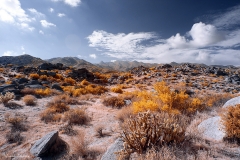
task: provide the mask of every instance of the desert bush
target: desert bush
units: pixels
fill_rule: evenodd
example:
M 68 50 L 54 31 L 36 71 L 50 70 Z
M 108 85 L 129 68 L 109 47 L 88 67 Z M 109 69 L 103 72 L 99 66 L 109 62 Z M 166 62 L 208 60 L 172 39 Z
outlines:
M 116 116 L 117 119 L 121 122 L 123 122 L 129 118 L 131 118 L 129 117 L 133 115 L 133 111 L 132 107 L 126 106 L 128 107 L 124 107 L 120 109 L 122 110 L 119 110 Z
M 112 97 L 106 98 L 103 100 L 103 104 L 106 106 L 110 106 L 114 108 L 120 108 L 124 106 L 125 104 L 125 102 L 123 98 L 119 96 L 117 97 Z
M 240 110 L 240 104 L 239 104 L 235 106 L 231 106 L 224 110 L 226 110 L 222 115 L 221 113 L 222 121 L 222 122 L 225 128 L 226 133 L 226 137 L 227 139 L 236 140 L 240 141 Z
M 85 85 L 89 85 L 89 83 L 85 78 L 80 84 L 84 86 Z
M 40 76 L 37 74 L 31 74 L 28 76 L 32 79 L 39 79 Z
M 21 143 L 23 140 L 24 139 L 21 135 L 19 131 L 15 132 L 10 131 L 10 133 L 9 131 L 6 135 L 6 140 L 10 143 L 16 143 L 21 144 Z
M 100 125 L 96 127 L 95 130 L 96 134 L 94 135 L 99 138 L 104 137 L 104 135 L 103 131 L 104 127 L 101 125 Z
M 11 92 L 7 92 L 5 95 L 1 94 L 0 95 L 0 102 L 4 104 L 6 104 L 16 96 L 13 95 L 15 94 Z
M 36 105 L 36 98 L 34 96 L 30 95 L 27 95 L 23 97 L 23 101 L 24 101 L 26 105 L 32 106 Z
M 185 138 L 186 122 L 183 117 L 169 114 L 167 113 L 162 112 L 157 114 L 158 113 L 152 113 L 149 111 L 145 112 L 139 113 L 136 117 L 128 119 L 124 128 L 123 127 L 123 132 L 122 137 L 124 141 L 124 148 L 121 154 L 125 154 L 128 155 L 134 152 L 141 153 L 143 153 L 147 149 L 156 146 L 167 145 L 173 143 L 179 143 L 183 142 Z
M 53 77 L 57 79 L 63 80 L 63 76 L 61 74 L 57 74 Z
M 52 95 L 53 91 L 51 89 L 47 88 L 45 89 L 36 89 L 35 91 L 35 95 L 41 96 L 44 97 Z
M 198 110 L 203 110 L 206 106 L 202 100 L 198 98 L 194 97 L 194 98 L 191 97 L 183 91 L 177 92 L 173 90 L 168 86 L 167 86 L 165 82 L 159 82 L 154 85 L 154 88 L 156 92 L 152 92 L 142 91 L 137 93 L 137 97 L 141 99 L 140 100 L 136 102 L 133 103 L 133 109 L 135 113 L 136 113 L 148 110 L 156 111 L 159 110 L 165 111 L 171 113 L 178 114 L 182 113 L 186 114 L 190 114 L 194 113 Z
M 6 70 L 4 68 L 0 68 L 0 72 L 2 73 Z
M 98 85 L 89 84 L 89 85 L 82 87 L 84 88 L 80 88 L 73 90 L 72 91 L 72 95 L 76 97 L 80 96 L 81 95 L 89 94 L 90 92 L 90 94 L 99 95 L 106 92 L 107 91 L 109 90 L 106 88 L 106 87 Z
M 121 86 L 117 86 L 112 88 L 111 87 L 111 91 L 115 93 L 123 93 L 122 88 Z
M 35 95 L 35 89 L 31 88 L 25 88 L 21 90 L 21 93 L 25 95 Z
M 39 79 L 44 81 L 48 80 L 48 79 L 47 75 L 41 75 L 39 78 Z
M 74 130 L 72 125 L 67 124 L 65 125 L 60 127 L 59 131 L 61 132 L 59 133 L 65 134 L 69 136 L 73 136 L 77 135 L 77 131 Z
M 64 117 L 64 121 L 67 121 L 69 125 L 75 124 L 80 125 L 82 125 L 87 124 L 87 123 L 90 119 L 86 113 L 85 110 L 77 108 L 78 109 L 71 109 L 67 112 L 65 112 Z
M 53 103 L 64 103 L 68 104 L 73 105 L 79 104 L 78 100 L 74 99 L 76 98 L 70 97 L 70 96 L 66 94 L 64 94 L 54 97 L 53 101 L 55 102 Z
M 71 84 L 69 85 L 73 85 L 77 82 L 75 80 L 70 77 L 69 78 L 65 78 L 64 81 L 65 82 Z
M 12 131 L 26 131 L 27 129 L 25 123 L 26 117 L 24 117 L 24 116 L 17 113 L 18 114 L 5 114 L 5 121 L 11 125 Z
M 67 104 L 62 102 L 56 103 L 53 101 L 51 103 L 50 101 L 47 105 L 48 108 L 46 109 L 48 109 L 55 113 L 62 113 L 68 111 L 70 108 Z
M 62 115 L 51 110 L 48 109 L 44 111 L 40 114 L 41 120 L 45 122 L 45 123 L 54 122 L 58 122 L 62 119 Z

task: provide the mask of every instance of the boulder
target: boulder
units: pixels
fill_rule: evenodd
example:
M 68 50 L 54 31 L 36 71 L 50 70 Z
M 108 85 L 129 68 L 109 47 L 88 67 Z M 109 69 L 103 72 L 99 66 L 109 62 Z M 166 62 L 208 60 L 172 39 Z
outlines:
M 16 80 L 18 83 L 19 84 L 27 83 L 29 80 L 26 78 L 20 78 Z
M 35 85 L 26 85 L 25 87 L 36 89 L 43 89 L 47 88 L 41 85 L 37 84 Z
M 102 160 L 117 160 L 117 156 L 116 156 L 115 152 L 117 152 L 123 149 L 123 142 L 121 138 L 118 138 L 107 150 L 103 155 L 101 159 Z
M 28 85 L 33 85 L 40 84 L 38 80 L 32 80 L 28 82 Z
M 0 88 L 0 92 L 2 92 L 6 90 L 13 89 L 17 88 L 16 87 L 16 85 L 14 84 L 3 84 L 5 85 L 1 85 Z
M 63 90 L 58 83 L 54 83 L 51 88 L 54 89 L 58 90 L 63 91 Z
M 222 141 L 226 134 L 225 134 L 223 125 L 221 123 L 221 117 L 217 116 L 215 117 L 209 118 L 206 120 L 205 120 L 198 125 L 198 130 L 202 133 L 204 138 L 208 140 L 221 141 Z
M 226 108 L 230 106 L 234 106 L 238 104 L 240 104 L 240 96 L 233 98 L 227 101 L 223 106 L 223 108 Z
M 53 145 L 56 141 L 58 137 L 58 131 L 53 131 L 49 133 L 40 139 L 36 141 L 34 145 L 31 147 L 30 152 L 33 155 L 37 157 L 44 155 Z

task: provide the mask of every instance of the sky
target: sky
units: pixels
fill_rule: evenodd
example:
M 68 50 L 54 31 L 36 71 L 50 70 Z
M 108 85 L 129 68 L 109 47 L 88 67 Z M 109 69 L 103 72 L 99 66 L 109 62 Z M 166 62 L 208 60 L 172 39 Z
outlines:
M 158 63 L 183 62 L 228 65 L 240 65 L 240 0 L 198 0 L 120 0 L 0 0 L 0 56 L 15 56 L 27 54 L 44 59 L 48 59 L 56 57 L 77 57 L 88 61 L 92 63 L 107 62 L 118 60 L 140 61 L 151 63 Z

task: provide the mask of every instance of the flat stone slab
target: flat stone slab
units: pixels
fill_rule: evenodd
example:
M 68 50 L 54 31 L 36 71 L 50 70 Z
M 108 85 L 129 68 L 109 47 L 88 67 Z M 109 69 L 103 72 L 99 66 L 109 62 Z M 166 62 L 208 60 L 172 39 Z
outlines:
M 198 125 L 198 129 L 201 133 L 202 132 L 204 138 L 209 140 L 222 141 L 226 134 L 225 134 L 223 125 L 221 123 L 221 117 L 217 116 L 215 117 L 210 118 L 206 120 L 205 120 Z
M 223 108 L 226 108 L 230 106 L 234 106 L 238 104 L 240 104 L 240 96 L 233 98 L 227 101 L 223 106 Z
M 101 160 L 117 160 L 117 156 L 116 156 L 115 152 L 117 152 L 123 149 L 123 142 L 121 138 L 118 138 L 107 150 L 102 157 Z
M 37 156 L 35 157 L 41 156 L 48 151 L 48 150 L 55 142 L 58 137 L 58 131 L 53 131 L 49 133 L 40 139 L 35 142 L 35 143 L 30 150 L 30 153 L 35 156 Z

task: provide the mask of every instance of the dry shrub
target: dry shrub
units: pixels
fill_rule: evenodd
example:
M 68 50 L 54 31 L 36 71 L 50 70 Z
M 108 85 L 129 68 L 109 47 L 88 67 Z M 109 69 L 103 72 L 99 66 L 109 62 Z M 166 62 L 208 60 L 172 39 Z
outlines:
M 222 122 L 225 128 L 226 134 L 226 138 L 230 140 L 235 140 L 240 141 L 240 104 L 237 105 L 228 107 L 227 107 L 221 116 L 222 118 Z
M 60 102 L 68 104 L 73 105 L 79 104 L 78 100 L 74 99 L 76 98 L 70 97 L 70 96 L 66 94 L 61 94 L 63 95 L 60 95 L 56 97 L 53 99 L 54 103 L 62 103 Z
M 157 82 L 154 86 L 155 92 L 142 91 L 137 93 L 137 97 L 139 98 L 139 101 L 133 103 L 133 109 L 135 113 L 136 113 L 148 110 L 156 111 L 159 110 L 165 111 L 171 113 L 178 114 L 182 113 L 187 114 L 192 114 L 196 112 L 196 111 L 200 111 L 204 109 L 206 106 L 202 100 L 198 98 L 193 98 L 191 97 L 183 91 L 177 92 L 166 85 L 166 83 L 162 81 L 163 82 Z
M 79 88 L 72 91 L 72 95 L 76 97 L 81 95 L 90 94 L 99 95 L 106 92 L 107 91 L 109 90 L 107 88 L 103 86 L 90 84 L 91 85 L 84 86 L 83 88 Z
M 89 160 L 93 159 L 97 159 L 97 156 L 100 155 L 100 151 L 95 149 L 91 149 L 87 146 L 89 145 L 87 141 L 84 139 L 86 139 L 85 132 L 83 131 L 79 131 L 76 137 L 73 138 L 71 142 L 72 146 L 71 147 L 72 151 L 70 152 L 72 152 L 72 156 L 69 156 L 73 159 L 85 159 Z
M 124 106 L 125 104 L 125 102 L 123 98 L 119 96 L 117 97 L 112 97 L 106 98 L 103 100 L 103 104 L 106 106 L 110 106 L 114 108 L 120 108 Z
M 6 136 L 6 140 L 10 143 L 14 143 L 21 144 L 21 143 L 23 140 L 24 139 L 21 135 L 19 131 L 14 132 L 12 131 L 11 131 L 7 133 Z
M 31 74 L 28 76 L 32 79 L 39 79 L 41 77 L 37 74 Z
M 126 106 L 128 107 L 124 107 L 120 109 L 122 110 L 119 110 L 116 116 L 116 118 L 122 122 L 123 122 L 127 119 L 130 118 L 131 115 L 132 117 L 133 111 L 132 107 Z
M 47 105 L 48 108 L 45 110 L 40 114 L 41 120 L 45 122 L 46 123 L 54 121 L 60 121 L 62 118 L 61 112 L 62 113 L 67 111 L 71 108 L 65 103 L 61 103 L 49 102 Z
M 122 152 L 119 154 L 128 155 L 134 152 L 141 153 L 143 153 L 147 149 L 156 146 L 168 145 L 173 143 L 176 144 L 183 142 L 185 138 L 185 132 L 187 124 L 186 119 L 184 116 L 177 116 L 162 112 L 163 113 L 152 113 L 149 111 L 147 112 L 139 113 L 136 117 L 128 119 L 124 128 L 123 127 L 123 132 L 122 137 L 124 141 L 124 148 Z
M 65 82 L 71 84 L 69 85 L 73 85 L 77 82 L 75 80 L 70 77 L 69 78 L 65 78 L 64 81 Z
M 201 100 L 204 101 L 207 106 L 214 107 L 222 107 L 225 103 L 226 102 L 230 99 L 236 96 L 232 95 L 234 94 L 226 93 L 221 93 L 217 94 L 208 94 L 205 96 L 201 97 Z
M 18 113 L 14 114 L 6 114 L 4 115 L 5 119 L 5 121 L 11 125 L 11 128 L 12 132 L 19 131 L 26 131 L 27 129 L 25 122 L 26 122 L 26 118 L 25 116 Z
M 117 86 L 112 88 L 111 87 L 111 91 L 115 93 L 123 93 L 122 87 L 121 86 Z
M 23 101 L 24 101 L 26 105 L 32 106 L 36 105 L 36 98 L 34 96 L 30 95 L 27 95 L 23 97 Z
M 21 93 L 25 95 L 35 95 L 35 89 L 31 88 L 25 88 L 21 90 Z
M 36 95 L 44 97 L 49 96 L 53 94 L 53 91 L 51 89 L 47 88 L 45 89 L 36 89 L 35 92 Z
M 48 79 L 47 75 L 41 75 L 39 78 L 39 79 L 44 81 L 48 80 Z
M 0 72 L 2 73 L 6 70 L 4 68 L 0 68 Z
M 85 110 L 77 108 L 78 109 L 71 109 L 67 112 L 65 112 L 64 117 L 64 121 L 67 121 L 69 125 L 77 124 L 78 125 L 82 125 L 87 124 L 87 123 L 90 119 L 86 113 Z
M 85 85 L 89 85 L 89 83 L 85 78 L 80 84 L 84 86 Z
M 100 125 L 96 127 L 95 130 L 96 134 L 94 135 L 99 138 L 104 137 L 105 134 L 103 132 L 104 126 Z
M 16 96 L 13 95 L 15 94 L 11 92 L 7 92 L 5 95 L 1 94 L 0 95 L 0 102 L 4 104 L 5 105 L 6 104 Z
M 66 124 L 68 125 L 61 126 L 59 130 L 61 132 L 59 133 L 65 134 L 69 136 L 73 136 L 77 135 L 77 132 L 73 129 L 72 125 Z
M 63 76 L 61 74 L 57 74 L 53 77 L 57 79 L 63 80 Z

